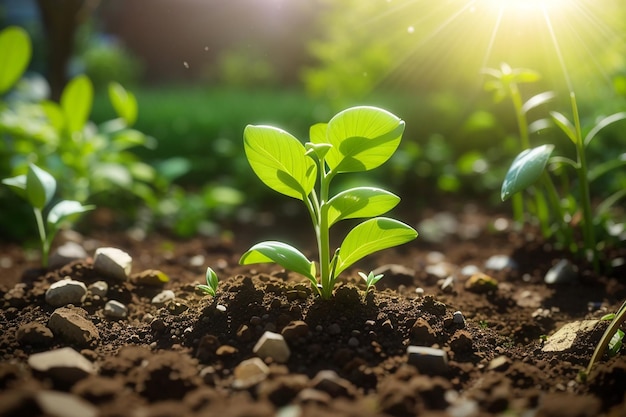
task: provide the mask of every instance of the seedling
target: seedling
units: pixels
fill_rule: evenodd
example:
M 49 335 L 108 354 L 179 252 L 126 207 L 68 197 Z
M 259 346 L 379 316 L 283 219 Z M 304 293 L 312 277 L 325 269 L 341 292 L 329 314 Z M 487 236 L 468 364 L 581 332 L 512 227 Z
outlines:
M 218 287 L 218 276 L 211 267 L 207 267 L 206 274 L 206 285 L 202 284 L 195 286 L 202 292 L 209 295 L 214 296 L 216 295 Z
M 359 276 L 366 282 L 366 287 L 365 294 L 366 292 L 366 295 L 370 288 L 372 288 L 383 276 L 383 274 L 380 274 L 374 275 L 373 272 L 368 272 L 370 273 L 366 275 L 366 274 L 360 271 L 358 271 Z
M 92 210 L 95 206 L 88 205 L 86 206 L 77 201 L 69 200 L 61 200 L 49 210 L 45 223 L 43 211 L 51 201 L 55 193 L 57 183 L 53 176 L 44 170 L 31 163 L 26 174 L 2 180 L 3 183 L 7 185 L 12 189 L 20 196 L 26 199 L 32 207 L 35 215 L 42 248 L 42 266 L 48 267 L 48 257 L 51 244 L 56 234 L 65 220 L 69 220 L 72 216 L 87 211 Z
M 600 340 L 585 371 L 580 374 L 584 381 L 590 373 L 593 366 L 604 354 L 608 349 L 610 354 L 614 355 L 621 349 L 624 336 L 624 332 L 619 328 L 626 320 L 626 300 L 615 314 L 611 314 L 603 317 L 602 320 L 611 320 L 611 322 L 605 331 Z
M 240 260 L 241 264 L 273 262 L 308 278 L 316 292 L 324 299 L 330 298 L 338 276 L 350 266 L 364 257 L 375 252 L 411 241 L 417 237 L 417 232 L 409 226 L 397 220 L 379 216 L 387 212 L 397 205 L 401 198 L 385 190 L 372 187 L 356 187 L 331 195 L 330 188 L 332 180 L 339 174 L 368 171 L 381 165 L 391 157 L 399 145 L 404 128 L 404 122 L 393 114 L 375 107 L 353 107 L 338 113 L 327 123 L 316 124 L 310 128 L 310 141 L 304 145 L 288 132 L 274 127 L 249 125 L 244 129 L 244 147 L 247 159 L 256 175 L 271 189 L 302 201 L 308 210 L 315 231 L 319 255 L 319 282 L 315 264 L 297 249 L 283 242 L 269 241 L 258 243 L 244 253 Z M 342 219 L 369 218 L 356 226 L 347 234 L 339 247 L 331 255 L 329 233 L 330 227 Z

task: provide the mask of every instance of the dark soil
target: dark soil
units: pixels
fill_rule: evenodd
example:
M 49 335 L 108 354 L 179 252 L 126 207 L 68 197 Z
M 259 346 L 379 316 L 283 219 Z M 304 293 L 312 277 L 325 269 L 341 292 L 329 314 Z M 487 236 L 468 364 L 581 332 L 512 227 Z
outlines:
M 91 254 L 97 246 L 116 246 L 133 256 L 133 273 L 158 268 L 171 278 L 161 287 L 111 280 L 94 273 L 92 259 L 79 260 L 54 271 L 35 270 L 38 261 L 16 245 L 4 244 L 0 249 L 0 416 L 89 415 L 77 409 L 79 403 L 98 416 L 394 416 L 626 416 L 626 357 L 603 357 L 585 383 L 578 380 L 578 372 L 586 366 L 607 322 L 600 322 L 589 332 L 579 334 L 572 347 L 555 353 L 541 350 L 548 339 L 566 323 L 598 318 L 617 309 L 626 296 L 626 270 L 617 260 L 612 271 L 596 275 L 586 264 L 552 248 L 531 231 L 512 231 L 510 227 L 493 227 L 496 220 L 506 225 L 505 219 L 465 207 L 456 217 L 457 225 L 433 243 L 422 236 L 412 243 L 367 258 L 342 276 L 333 299 L 326 301 L 314 296 L 305 279 L 274 265 L 238 266 L 241 251 L 260 240 L 280 238 L 300 244 L 310 241 L 308 224 L 281 224 L 282 228 L 237 228 L 231 237 L 178 240 L 154 233 L 142 240 L 131 239 L 128 234 L 97 228 L 81 241 Z M 45 292 L 52 283 L 69 276 L 88 285 L 98 280 L 108 281 L 109 291 L 105 299 L 88 295 L 83 305 L 65 306 L 93 323 L 98 336 L 79 344 L 45 331 L 55 308 L 45 302 Z M 284 364 L 265 358 L 270 372 L 256 380 L 241 376 L 241 362 L 256 356 L 252 349 L 266 330 L 283 334 L 292 354 Z M 70 346 L 95 365 L 94 373 L 37 372 L 27 363 L 30 355 Z M 442 348 L 450 359 L 445 370 L 412 365 L 406 352 L 409 345 Z M 545 285 L 544 274 L 561 258 L 570 258 L 579 268 L 577 281 L 569 284 Z M 194 286 L 203 282 L 206 266 L 211 266 L 220 276 L 219 292 L 215 298 L 200 294 Z M 497 281 L 497 287 L 481 286 L 467 287 L 469 278 L 460 269 L 471 264 Z M 356 270 L 368 271 L 378 267 L 389 269 L 374 291 L 367 294 Z M 67 393 L 64 413 L 45 411 L 41 392 Z M 105 301 L 116 300 L 128 305 L 128 317 L 115 320 L 103 315 Z M 500 270 L 485 269 L 485 261 L 493 255 L 508 255 L 515 263 Z M 165 288 L 173 291 L 177 299 L 161 307 L 151 303 L 151 299 Z M 626 259 L 624 247 L 604 253 L 607 260 Z M 446 276 L 437 277 L 427 267 L 435 262 L 448 269 Z M 464 323 L 452 319 L 457 310 L 466 318 Z M 28 328 L 42 337 L 23 337 Z M 455 277 L 450 286 L 442 282 L 447 275 Z M 431 215 L 420 213 L 420 221 Z

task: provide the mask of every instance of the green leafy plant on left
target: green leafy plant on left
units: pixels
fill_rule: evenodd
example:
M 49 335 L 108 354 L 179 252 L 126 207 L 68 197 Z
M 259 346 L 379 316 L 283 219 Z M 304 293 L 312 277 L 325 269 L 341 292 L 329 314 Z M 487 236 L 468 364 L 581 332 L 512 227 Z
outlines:
M 62 200 L 51 207 L 44 219 L 44 210 L 51 202 L 57 189 L 57 182 L 51 174 L 31 163 L 26 174 L 2 180 L 4 184 L 8 186 L 31 205 L 34 213 L 41 244 L 42 258 L 42 265 L 47 268 L 50 248 L 54 237 L 64 223 L 79 214 L 94 209 L 93 205 L 84 205 L 77 201 L 71 200 Z
M 388 160 L 398 148 L 404 129 L 404 122 L 396 116 L 382 109 L 362 106 L 350 108 L 335 115 L 329 122 L 313 125 L 310 130 L 310 141 L 304 145 L 296 138 L 287 132 L 276 127 L 248 125 L 244 131 L 244 147 L 247 158 L 254 172 L 271 189 L 303 202 L 309 213 L 316 235 L 319 259 L 319 279 L 315 264 L 296 248 L 279 241 L 269 241 L 258 243 L 244 253 L 240 260 L 241 264 L 273 262 L 303 275 L 309 279 L 314 290 L 324 299 L 330 298 L 338 276 L 349 267 L 362 258 L 377 251 L 409 242 L 417 237 L 417 231 L 400 221 L 385 217 L 377 217 L 389 211 L 399 203 L 399 197 L 383 189 L 372 187 L 355 187 L 331 195 L 331 182 L 337 175 L 367 171 L 376 168 Z M 343 219 L 370 218 L 355 226 L 346 236 L 338 249 L 331 253 L 329 229 Z

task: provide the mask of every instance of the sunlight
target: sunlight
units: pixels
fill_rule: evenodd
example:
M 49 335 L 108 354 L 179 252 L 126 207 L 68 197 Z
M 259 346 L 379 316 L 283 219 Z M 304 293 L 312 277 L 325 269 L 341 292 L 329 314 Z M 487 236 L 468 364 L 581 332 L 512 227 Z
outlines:
M 517 11 L 528 11 L 535 12 L 539 10 L 566 8 L 571 1 L 565 0 L 485 0 L 490 6 L 499 9 L 507 9 Z

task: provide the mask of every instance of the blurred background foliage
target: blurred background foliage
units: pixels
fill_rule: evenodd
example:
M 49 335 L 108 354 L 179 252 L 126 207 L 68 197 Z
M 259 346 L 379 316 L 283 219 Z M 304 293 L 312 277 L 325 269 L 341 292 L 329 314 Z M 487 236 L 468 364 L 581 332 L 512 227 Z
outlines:
M 620 0 L 525 1 L 517 0 L 341 0 L 150 0 L 149 7 L 144 0 L 0 0 L 0 29 L 14 24 L 27 30 L 34 48 L 24 85 L 41 83 L 43 74 L 49 87 L 42 87 L 51 99 L 58 100 L 68 80 L 84 73 L 94 87 L 93 105 L 89 117 L 95 127 L 118 117 L 109 99 L 108 84 L 115 80 L 135 95 L 139 114 L 132 128 L 147 139 L 124 150 L 132 153 L 119 163 L 131 165 L 141 161 L 155 171 L 142 181 L 144 209 L 129 210 L 129 195 L 113 188 L 105 199 L 88 194 L 84 199 L 116 211 L 115 222 L 118 226 L 164 227 L 180 236 L 217 232 L 231 221 L 250 219 L 253 210 L 270 210 L 278 216 L 292 213 L 288 203 L 275 207 L 273 193 L 260 186 L 243 156 L 242 133 L 246 124 L 275 124 L 306 141 L 310 124 L 326 121 L 339 110 L 352 105 L 376 105 L 392 111 L 408 123 L 403 143 L 391 161 L 367 179 L 401 194 L 405 210 L 418 210 L 450 197 L 499 204 L 499 186 L 510 163 L 519 150 L 516 121 L 510 102 L 496 102 L 483 87 L 486 77 L 480 70 L 506 62 L 514 67 L 532 68 L 543 76 L 539 82 L 522 86 L 524 98 L 548 90 L 556 92 L 556 99 L 529 116 L 546 117 L 548 110 L 568 111 L 568 89 L 576 90 L 584 125 L 590 125 L 601 116 L 626 109 L 626 5 Z M 591 144 L 590 164 L 625 151 L 624 125 L 616 125 Z M 6 147 L 12 133 L 3 129 L 0 177 L 13 176 L 23 167 Z M 569 144 L 553 129 L 531 136 L 532 144 L 555 143 L 559 152 L 569 153 Z M 624 173 L 607 177 L 601 186 L 612 189 L 626 186 Z M 3 238 L 20 238 L 24 231 L 11 232 L 6 215 L 1 215 Z M 15 90 L 2 99 L 2 112 L 15 108 Z M 5 189 L 0 189 L 1 207 L 16 203 Z M 75 181 L 60 170 L 61 181 Z M 130 200 L 137 207 L 137 193 Z

